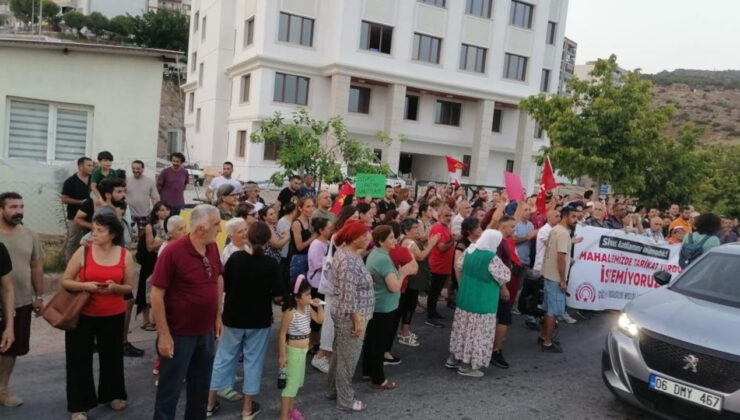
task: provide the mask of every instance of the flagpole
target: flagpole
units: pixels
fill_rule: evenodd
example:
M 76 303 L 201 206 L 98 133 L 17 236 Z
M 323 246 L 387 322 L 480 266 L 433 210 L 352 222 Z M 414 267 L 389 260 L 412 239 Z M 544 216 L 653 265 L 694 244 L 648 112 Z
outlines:
M 42 26 L 43 10 L 43 0 L 39 0 L 40 5 L 39 14 L 39 34 L 40 36 L 42 31 L 41 24 Z

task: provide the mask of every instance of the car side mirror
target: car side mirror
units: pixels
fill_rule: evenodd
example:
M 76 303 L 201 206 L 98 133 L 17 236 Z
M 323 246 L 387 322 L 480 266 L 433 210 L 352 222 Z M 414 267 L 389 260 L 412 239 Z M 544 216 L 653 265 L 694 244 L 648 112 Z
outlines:
M 672 275 L 669 273 L 665 271 L 659 271 L 655 273 L 654 272 L 653 277 L 655 282 L 661 286 L 663 286 L 669 283 L 671 279 Z

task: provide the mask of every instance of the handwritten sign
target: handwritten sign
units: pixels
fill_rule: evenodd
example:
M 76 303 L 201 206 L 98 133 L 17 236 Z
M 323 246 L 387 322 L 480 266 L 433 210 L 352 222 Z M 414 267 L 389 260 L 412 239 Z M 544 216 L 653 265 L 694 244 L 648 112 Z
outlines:
M 381 198 L 385 196 L 386 179 L 385 175 L 379 174 L 358 174 L 356 178 L 356 197 L 364 197 Z

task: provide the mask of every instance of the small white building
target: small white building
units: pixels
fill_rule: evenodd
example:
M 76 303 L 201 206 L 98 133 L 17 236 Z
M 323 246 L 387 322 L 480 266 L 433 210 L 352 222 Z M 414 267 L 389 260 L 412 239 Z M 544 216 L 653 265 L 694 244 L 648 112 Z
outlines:
M 534 122 L 518 109 L 519 100 L 539 92 L 557 93 L 568 0 L 241 0 L 192 0 L 188 78 L 182 89 L 187 93 L 185 108 L 186 142 L 190 158 L 204 166 L 218 165 L 226 159 L 234 162 L 236 175 L 243 180 L 265 180 L 278 168 L 274 148 L 249 142 L 249 136 L 259 128 L 259 121 L 279 111 L 287 118 L 301 106 L 321 120 L 340 115 L 345 119 L 350 136 L 366 143 L 396 172 L 421 180 L 447 181 L 445 154 L 470 164 L 462 182 L 503 186 L 503 170 L 512 170 L 521 176 L 526 189 L 533 192 L 536 170 L 533 157 L 547 140 Z M 390 145 L 383 144 L 376 135 L 380 130 L 393 139 Z
M 130 160 L 141 159 L 153 170 L 156 159 L 163 67 L 164 62 L 174 61 L 179 54 L 172 51 L 68 42 L 45 38 L 0 37 L 0 147 L 0 190 L 34 190 L 36 184 L 50 185 L 61 182 L 68 171 L 59 171 L 52 168 L 76 168 L 73 162 L 83 155 L 94 159 L 98 152 L 108 150 L 115 156 L 114 167 L 130 170 Z M 58 202 L 58 189 L 44 201 Z M 47 223 L 48 216 L 33 221 L 38 224 Z

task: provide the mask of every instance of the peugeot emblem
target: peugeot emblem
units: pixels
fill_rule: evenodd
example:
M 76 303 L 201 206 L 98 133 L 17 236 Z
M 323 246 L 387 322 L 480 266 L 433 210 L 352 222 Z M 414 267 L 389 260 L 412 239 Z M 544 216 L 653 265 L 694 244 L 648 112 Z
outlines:
M 691 354 L 689 354 L 683 358 L 684 362 L 686 362 L 685 366 L 682 368 L 685 370 L 691 370 L 691 372 L 696 373 L 697 373 L 697 367 L 699 362 L 699 358 Z

